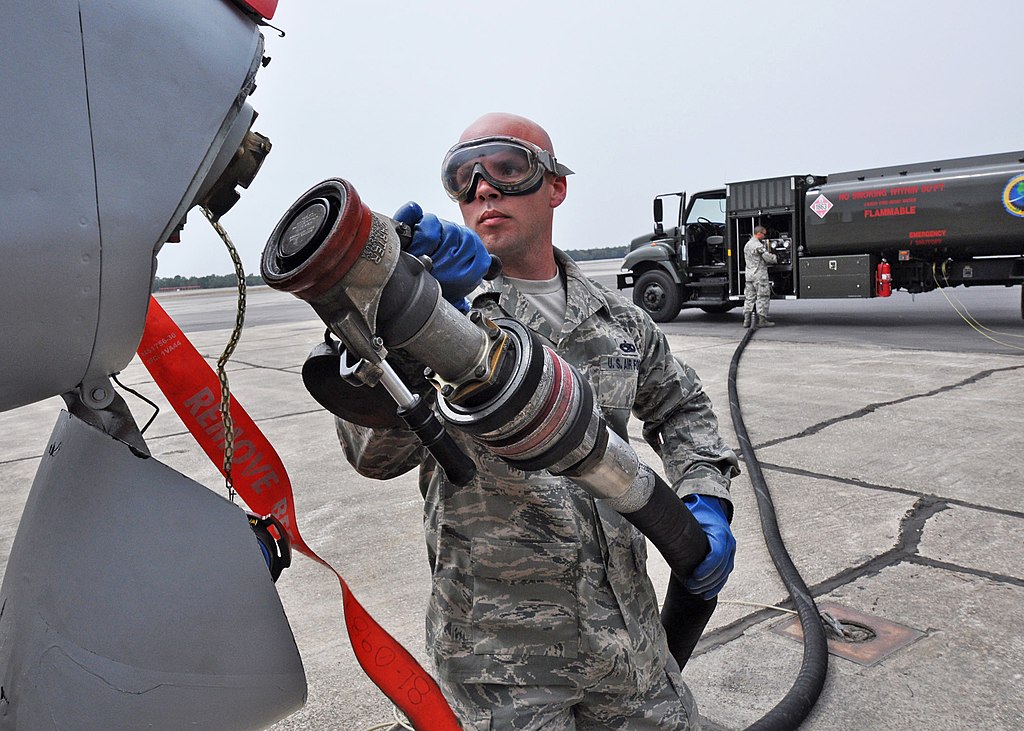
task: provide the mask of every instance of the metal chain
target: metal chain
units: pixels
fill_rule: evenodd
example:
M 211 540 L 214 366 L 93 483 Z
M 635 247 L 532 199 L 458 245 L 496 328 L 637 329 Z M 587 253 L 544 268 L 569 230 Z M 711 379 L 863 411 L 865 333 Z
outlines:
M 239 255 L 226 231 L 214 217 L 210 209 L 202 208 L 203 212 L 225 244 L 234 265 L 237 281 L 238 295 L 235 324 L 228 342 L 217 362 L 217 373 L 221 387 L 220 412 L 223 426 L 224 444 L 224 453 L 223 470 L 229 501 L 234 503 L 236 494 L 233 486 L 232 471 L 234 432 L 233 420 L 230 411 L 230 393 L 227 373 L 225 367 L 240 339 L 244 322 L 246 293 L 245 275 Z

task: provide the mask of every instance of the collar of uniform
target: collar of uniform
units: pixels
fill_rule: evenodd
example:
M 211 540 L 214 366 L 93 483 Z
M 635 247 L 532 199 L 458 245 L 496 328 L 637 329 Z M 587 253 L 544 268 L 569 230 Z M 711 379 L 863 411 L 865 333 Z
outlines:
M 565 334 L 572 332 L 586 319 L 606 306 L 605 299 L 598 288 L 586 278 L 577 264 L 561 250 L 554 248 L 554 254 L 557 265 L 565 275 L 567 300 L 564 324 L 561 333 L 554 333 L 533 305 L 504 277 L 500 275 L 493 280 L 483 282 L 470 294 L 470 300 L 476 304 L 478 296 L 496 300 L 499 308 L 522 322 L 526 326 L 557 344 Z
M 600 289 L 585 276 L 575 261 L 556 247 L 554 251 L 556 261 L 565 274 L 566 278 L 567 305 L 565 319 L 565 332 L 570 332 L 586 319 L 606 306 L 606 301 Z

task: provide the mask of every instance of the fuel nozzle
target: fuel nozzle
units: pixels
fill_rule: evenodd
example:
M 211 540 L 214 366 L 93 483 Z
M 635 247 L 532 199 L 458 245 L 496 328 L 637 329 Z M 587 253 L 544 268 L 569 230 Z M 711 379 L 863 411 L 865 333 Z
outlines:
M 511 318 L 488 319 L 478 310 L 466 316 L 440 296 L 440 286 L 427 271 L 429 264 L 403 251 L 397 223 L 366 208 L 348 181 L 332 178 L 307 191 L 282 217 L 264 251 L 261 268 L 265 282 L 308 302 L 340 342 L 337 380 L 368 387 L 383 386 L 398 405 L 397 414 L 434 455 L 452 483 L 463 484 L 473 478 L 475 467 L 445 430 L 446 426 L 470 438 L 480 447 L 524 471 L 547 471 L 565 476 L 624 515 L 657 545 L 675 573 L 684 579 L 707 553 L 707 541 L 697 522 L 663 479 L 641 461 L 627 441 L 609 429 L 595 401 L 592 388 L 579 372 L 520 322 Z M 438 395 L 439 420 L 389 361 L 394 355 L 416 364 Z M 341 399 L 317 398 L 326 406 L 329 401 L 348 420 L 360 424 L 360 414 L 348 412 Z
M 450 382 L 468 378 L 488 349 L 486 334 L 440 297 L 440 286 L 427 272 L 423 261 L 402 251 L 397 222 L 367 208 L 349 182 L 331 178 L 310 189 L 291 206 L 272 233 L 263 255 L 260 272 L 270 287 L 291 293 L 309 303 L 334 334 L 355 354 L 375 365 L 385 358 L 390 349 L 400 349 L 419 362 L 428 364 L 436 352 L 444 352 L 443 362 L 436 370 Z M 437 343 L 437 334 L 452 334 L 445 343 Z
M 398 415 L 421 439 L 453 481 L 463 484 L 473 477 L 472 462 L 459 450 L 442 425 L 386 359 L 393 350 L 418 363 L 433 363 L 435 372 L 447 383 L 460 383 L 472 379 L 491 348 L 486 333 L 441 297 L 439 284 L 428 274 L 424 262 L 402 251 L 401 224 L 366 207 L 349 181 L 329 178 L 307 191 L 286 212 L 273 231 L 262 255 L 261 274 L 270 287 L 290 293 L 307 302 L 339 340 L 339 386 L 372 387 L 382 385 L 396 402 Z

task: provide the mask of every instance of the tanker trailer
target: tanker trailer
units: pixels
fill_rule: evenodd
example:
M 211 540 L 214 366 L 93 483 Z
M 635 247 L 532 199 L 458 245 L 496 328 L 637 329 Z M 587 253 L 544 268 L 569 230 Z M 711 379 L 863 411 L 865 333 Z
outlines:
M 857 265 L 862 275 L 875 273 L 873 285 L 864 296 L 888 296 L 879 269 L 889 269 L 891 288 L 923 293 L 939 286 L 1009 285 L 1024 282 L 1024 152 L 1002 154 L 830 175 L 824 183 L 812 185 L 804 193 L 803 244 L 799 250 L 800 297 L 827 296 L 818 294 L 830 271 L 834 276 L 838 267 Z

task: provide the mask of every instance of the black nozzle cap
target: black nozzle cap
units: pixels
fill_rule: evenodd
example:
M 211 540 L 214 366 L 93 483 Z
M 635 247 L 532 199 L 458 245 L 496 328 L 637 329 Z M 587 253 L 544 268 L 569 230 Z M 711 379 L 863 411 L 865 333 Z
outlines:
M 331 212 L 330 202 L 323 198 L 317 198 L 308 202 L 291 220 L 280 237 L 277 253 L 285 270 L 294 269 L 303 262 L 321 245 L 329 228 L 328 222 Z
M 490 257 L 490 263 L 488 268 L 482 279 L 489 281 L 494 279 L 502 272 L 502 263 L 499 257 L 492 254 Z

